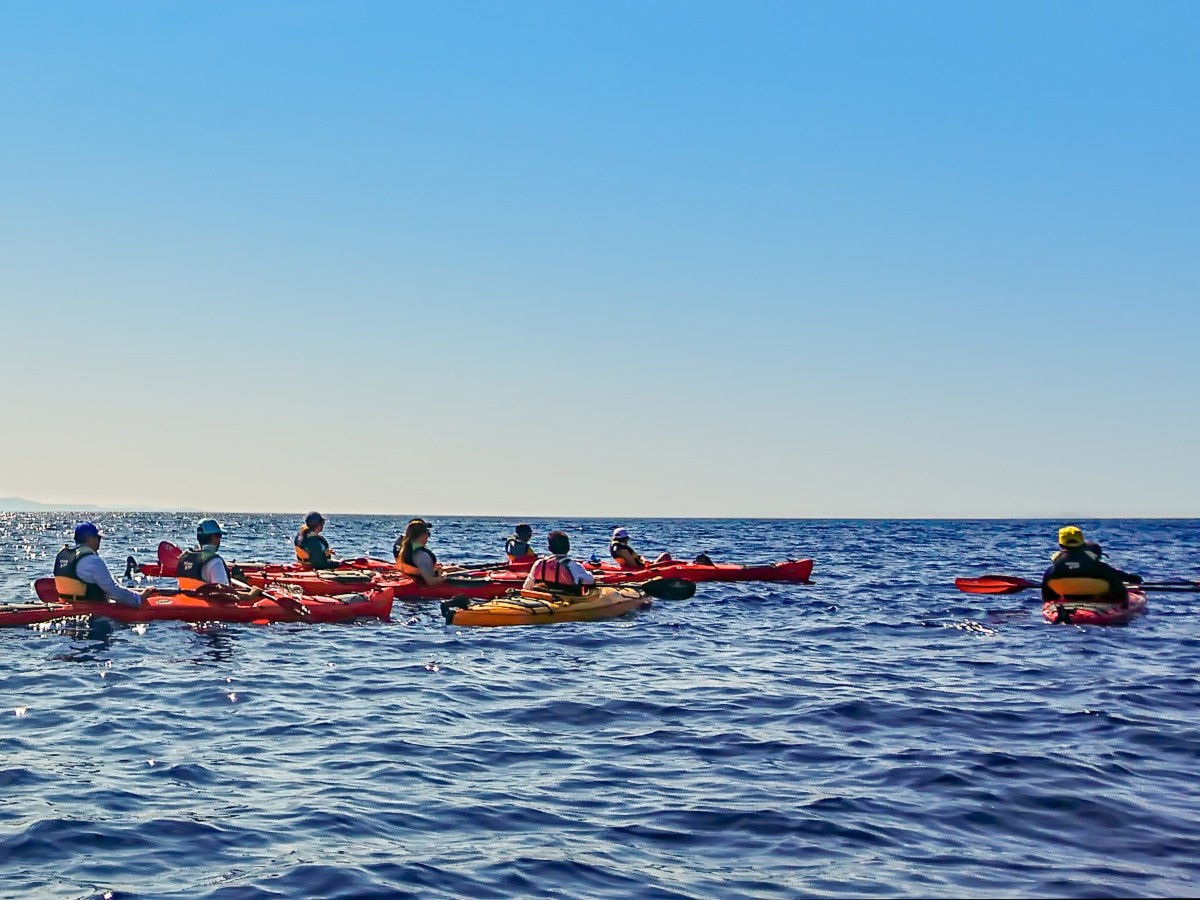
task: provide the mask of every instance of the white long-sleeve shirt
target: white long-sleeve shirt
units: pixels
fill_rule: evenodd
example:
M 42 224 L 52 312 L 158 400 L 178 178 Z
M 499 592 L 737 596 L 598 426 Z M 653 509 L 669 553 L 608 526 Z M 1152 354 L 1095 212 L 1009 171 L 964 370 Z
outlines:
M 90 553 L 81 558 L 76 565 L 76 574 L 79 580 L 85 583 L 94 585 L 101 589 L 106 597 L 124 605 L 133 606 L 140 606 L 142 602 L 140 595 L 116 584 L 107 566 L 98 554 Z

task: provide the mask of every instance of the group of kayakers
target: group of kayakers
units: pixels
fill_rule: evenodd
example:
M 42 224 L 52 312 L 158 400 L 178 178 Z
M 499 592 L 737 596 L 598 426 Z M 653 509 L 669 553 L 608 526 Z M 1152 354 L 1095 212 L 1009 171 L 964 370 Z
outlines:
M 1103 550 L 1098 544 L 1087 541 L 1079 525 L 1067 525 L 1058 531 L 1058 549 L 1042 578 L 1042 592 L 1044 601 L 1089 598 L 1120 603 L 1127 601 L 1127 584 L 1141 584 L 1141 577 L 1118 570 L 1102 560 Z M 54 577 L 57 592 L 64 598 L 82 600 L 110 600 L 133 607 L 141 604 L 145 591 L 132 591 L 117 584 L 98 552 L 103 535 L 92 522 L 82 522 L 74 531 L 74 546 L 65 545 L 55 558 Z M 564 531 L 551 531 L 547 537 L 548 554 L 539 556 L 532 547 L 533 529 L 526 523 L 519 523 L 504 544 L 509 563 L 531 563 L 524 587 L 564 589 L 583 587 L 595 583 L 594 575 L 571 556 L 570 538 Z M 216 520 L 207 517 L 196 525 L 196 546 L 179 555 L 175 573 L 181 590 L 196 590 L 210 584 L 241 591 L 255 590 L 230 576 L 230 569 L 219 553 L 224 530 Z M 456 570 L 443 566 L 428 545 L 431 534 L 430 522 L 416 517 L 409 521 L 393 548 L 396 566 L 402 574 L 431 586 L 443 584 Z M 342 564 L 322 534 L 326 519 L 316 511 L 309 513 L 293 541 L 297 561 L 314 569 L 333 569 Z M 628 529 L 619 526 L 612 533 L 608 552 L 622 569 L 646 568 L 646 560 L 631 547 Z M 663 553 L 654 562 L 670 562 L 670 555 Z
M 138 592 L 118 585 L 98 552 L 103 535 L 92 522 L 83 522 L 75 529 L 74 546 L 66 545 L 55 558 L 54 573 L 56 588 L 61 597 L 82 600 L 111 600 L 128 606 L 139 606 L 147 589 Z M 552 531 L 547 537 L 548 554 L 539 556 L 532 546 L 533 528 L 526 523 L 519 523 L 504 544 L 509 563 L 529 562 L 531 567 L 525 583 L 526 588 L 549 587 L 561 589 L 595 584 L 594 576 L 571 556 L 570 538 L 564 531 Z M 193 591 L 208 585 L 222 586 L 247 592 L 255 589 L 231 577 L 231 569 L 219 553 L 224 531 L 215 519 L 206 518 L 196 524 L 196 546 L 181 553 L 175 566 L 179 589 Z M 432 525 L 422 518 L 411 519 L 392 548 L 399 572 L 432 587 L 444 583 L 455 571 L 443 566 L 428 545 Z M 343 565 L 322 533 L 327 520 L 317 511 L 309 512 L 292 542 L 298 563 L 319 570 L 335 569 Z M 621 527 L 614 529 L 609 547 L 610 556 L 624 569 L 645 569 L 646 560 L 631 547 L 628 529 Z M 670 561 L 669 553 L 658 556 L 657 562 Z

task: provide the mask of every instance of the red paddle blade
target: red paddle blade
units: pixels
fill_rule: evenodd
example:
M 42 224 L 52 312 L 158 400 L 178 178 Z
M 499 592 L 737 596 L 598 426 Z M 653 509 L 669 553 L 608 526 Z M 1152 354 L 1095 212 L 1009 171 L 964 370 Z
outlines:
M 33 589 L 39 600 L 45 603 L 60 604 L 63 602 L 59 596 L 56 589 L 54 580 L 51 578 L 42 578 L 34 581 L 32 584 Z
M 172 577 L 176 575 L 178 561 L 183 551 L 179 547 L 168 541 L 162 541 L 158 546 L 159 571 L 157 574 L 163 577 Z
M 955 580 L 956 587 L 963 592 L 974 594 L 1009 594 L 1016 593 L 1029 588 L 1039 588 L 1040 584 L 1018 577 L 998 575 L 989 575 L 978 578 L 960 578 Z

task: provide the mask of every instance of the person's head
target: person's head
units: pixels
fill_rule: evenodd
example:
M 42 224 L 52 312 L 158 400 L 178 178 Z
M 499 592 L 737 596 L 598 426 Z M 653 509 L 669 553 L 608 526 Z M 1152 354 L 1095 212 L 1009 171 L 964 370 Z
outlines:
M 410 521 L 406 527 L 404 535 L 404 541 L 413 547 L 424 546 L 428 539 L 430 532 L 430 525 L 425 521 L 418 518 Z
M 518 540 L 527 541 L 533 537 L 533 529 L 526 523 L 520 523 L 515 526 L 514 533 Z
M 629 534 L 626 528 L 621 527 L 614 529 L 612 536 L 612 540 L 617 542 L 624 543 L 629 541 Z
M 215 549 L 219 547 L 223 534 L 221 527 L 215 519 L 203 519 L 197 525 L 196 534 L 197 542 L 200 547 L 210 546 Z
M 96 525 L 90 522 L 83 522 L 76 526 L 74 533 L 74 539 L 77 546 L 86 546 L 94 551 L 98 551 L 102 535 Z
M 324 517 L 318 511 L 312 511 L 307 514 L 304 521 L 304 527 L 309 533 L 316 534 L 320 534 L 325 523 Z
M 1063 549 L 1070 549 L 1084 547 L 1086 543 L 1082 529 L 1075 525 L 1067 525 L 1059 530 L 1058 535 L 1058 544 Z
M 568 535 L 561 531 L 553 531 L 548 536 L 548 546 L 552 554 L 563 555 L 570 553 L 570 543 Z

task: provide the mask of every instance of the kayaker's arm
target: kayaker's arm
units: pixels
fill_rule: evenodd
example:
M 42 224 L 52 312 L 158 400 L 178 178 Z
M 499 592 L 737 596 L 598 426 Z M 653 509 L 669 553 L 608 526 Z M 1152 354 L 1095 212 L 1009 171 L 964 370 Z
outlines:
M 1043 575 L 1041 583 L 1041 591 L 1043 602 L 1053 602 L 1057 600 L 1058 596 L 1053 590 L 1049 588 L 1048 583 L 1055 569 L 1054 564 L 1046 569 Z
M 427 553 L 419 553 L 414 555 L 414 563 L 421 573 L 422 580 L 429 586 L 436 586 L 444 583 L 446 579 L 440 572 L 441 567 L 433 562 L 432 557 Z
M 1122 581 L 1128 584 L 1140 584 L 1143 580 L 1142 576 L 1135 574 L 1127 573 L 1114 567 L 1109 567 L 1114 575 Z
M 107 598 L 123 605 L 135 607 L 140 606 L 142 602 L 142 594 L 116 584 L 107 566 L 97 554 L 90 554 L 82 558 L 77 565 L 76 573 L 81 581 L 92 584 L 99 588 Z

